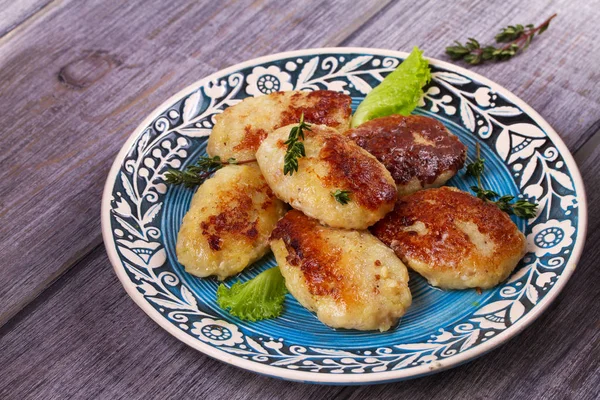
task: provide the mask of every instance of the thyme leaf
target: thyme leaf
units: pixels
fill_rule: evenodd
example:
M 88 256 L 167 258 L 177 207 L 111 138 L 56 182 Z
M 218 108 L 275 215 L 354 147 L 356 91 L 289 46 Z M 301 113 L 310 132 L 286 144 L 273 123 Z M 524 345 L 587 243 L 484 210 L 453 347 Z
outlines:
M 343 205 L 347 204 L 351 201 L 350 198 L 351 191 L 337 189 L 336 191 L 331 192 L 332 197 L 334 197 L 337 202 Z
M 183 185 L 187 188 L 192 188 L 200 185 L 216 171 L 226 165 L 246 164 L 247 163 L 255 162 L 256 160 L 237 161 L 235 158 L 231 158 L 226 161 L 221 161 L 219 156 L 210 157 L 202 156 L 197 160 L 195 164 L 188 166 L 182 171 L 174 169 L 169 169 L 165 174 L 165 182 L 172 185 Z
M 286 153 L 284 159 L 284 175 L 293 175 L 293 173 L 298 171 L 298 158 L 306 156 L 304 144 L 300 140 L 304 140 L 304 130 L 311 131 L 311 125 L 304 122 L 304 114 L 301 115 L 298 125 L 293 127 L 290 131 L 287 142 L 283 143 L 287 145 Z
M 511 204 L 515 197 L 511 195 L 501 195 L 494 191 L 482 187 L 481 178 L 485 169 L 484 164 L 485 160 L 480 157 L 480 144 L 476 143 L 477 158 L 474 162 L 467 165 L 466 170 L 467 175 L 471 176 L 477 179 L 477 186 L 471 186 L 471 190 L 476 194 L 476 196 L 486 202 L 494 204 L 509 215 L 513 214 L 519 217 L 526 218 L 532 218 L 536 216 L 538 204 L 530 202 L 526 200 L 520 199 Z
M 495 37 L 496 43 L 506 43 L 504 46 L 496 47 L 491 45 L 483 46 L 474 38 L 470 38 L 463 44 L 456 40 L 454 45 L 446 47 L 446 53 L 454 60 L 462 60 L 470 64 L 475 65 L 480 64 L 486 61 L 505 61 L 510 59 L 528 47 L 534 37 L 539 35 L 547 30 L 551 21 L 558 14 L 554 14 L 536 28 L 532 23 L 525 26 L 520 24 L 514 25 L 510 25 L 502 29 Z

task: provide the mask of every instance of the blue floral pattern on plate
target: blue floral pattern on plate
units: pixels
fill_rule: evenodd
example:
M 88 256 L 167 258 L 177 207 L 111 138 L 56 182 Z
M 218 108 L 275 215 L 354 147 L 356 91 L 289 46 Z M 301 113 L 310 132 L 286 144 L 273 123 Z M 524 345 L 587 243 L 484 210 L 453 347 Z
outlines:
M 329 329 L 288 295 L 284 316 L 274 320 L 247 323 L 227 314 L 216 305 L 215 294 L 218 283 L 215 279 L 200 279 L 187 274 L 175 258 L 175 242 L 181 220 L 189 206 L 194 190 L 165 186 L 164 175 L 168 168 L 183 168 L 205 152 L 206 142 L 218 113 L 249 96 L 259 96 L 282 90 L 334 90 L 351 95 L 354 108 L 407 54 L 392 51 L 361 49 L 322 49 L 285 53 L 255 60 L 221 71 L 187 88 L 160 107 L 134 133 L 117 158 L 108 178 L 103 201 L 103 235 L 112 264 L 129 294 L 159 324 L 181 340 L 207 354 L 243 368 L 280 378 L 325 383 L 373 383 L 411 378 L 454 366 L 480 355 L 512 337 L 539 315 L 568 279 L 582 250 L 586 224 L 585 196 L 579 173 L 565 146 L 547 124 L 532 109 L 504 89 L 479 76 L 449 64 L 432 60 L 432 79 L 415 113 L 437 117 L 469 147 L 469 159 L 473 159 L 475 142 L 480 141 L 487 167 L 484 186 L 540 203 L 538 215 L 530 220 L 513 219 L 527 236 L 528 252 L 508 281 L 479 295 L 474 291 L 443 291 L 430 287 L 419 275 L 411 274 L 412 307 L 396 329 L 384 333 Z M 238 276 L 243 281 L 276 264 L 272 256 L 267 256 Z M 474 183 L 460 174 L 448 183 L 466 191 Z

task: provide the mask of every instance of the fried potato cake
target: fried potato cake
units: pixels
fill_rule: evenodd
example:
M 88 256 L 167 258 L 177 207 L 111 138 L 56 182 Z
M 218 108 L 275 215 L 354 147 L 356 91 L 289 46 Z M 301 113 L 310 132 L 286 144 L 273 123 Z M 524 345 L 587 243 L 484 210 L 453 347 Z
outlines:
M 254 98 L 248 98 L 237 104 L 228 108 L 221 114 L 215 116 L 216 122 L 208 140 L 207 151 L 210 156 L 218 156 L 223 159 L 235 158 L 239 161 L 253 159 L 260 144 L 271 132 L 283 126 L 298 122 L 303 113 L 306 122 L 326 125 L 342 132 L 349 128 L 351 113 L 351 99 L 348 95 L 326 90 L 321 90 L 312 92 L 300 91 L 275 92 L 271 94 Z
M 334 129 L 323 125 L 312 125 L 310 131 L 305 131 L 304 145 L 306 156 L 298 159 L 298 170 L 291 175 L 284 175 L 284 159 L 287 148 L 286 142 L 293 124 L 272 132 L 261 144 L 256 154 L 259 166 L 266 180 L 277 196 L 297 209 L 329 226 L 350 229 L 365 229 L 380 219 L 393 208 L 397 196 L 395 184 L 390 174 L 376 158 Z M 338 190 L 350 191 L 349 201 L 346 205 L 339 202 L 332 195 Z
M 414 115 L 407 116 L 391 115 L 369 121 L 345 133 L 360 146 L 375 156 L 391 173 L 397 185 L 399 195 L 407 195 L 422 189 L 441 186 L 452 177 L 462 168 L 466 158 L 466 148 L 455 135 L 451 134 L 442 123 L 430 117 Z
M 247 266 L 268 252 L 268 239 L 278 220 L 284 215 L 285 206 L 273 193 L 267 184 L 256 164 L 226 166 L 218 171 L 201 185 L 193 197 L 190 209 L 184 217 L 178 236 L 176 251 L 179 262 L 184 265 L 187 272 L 202 277 L 215 275 L 221 280 L 240 272 Z
M 409 276 L 405 266 L 392 251 L 367 231 L 355 231 L 339 229 L 323 226 L 316 220 L 307 216 L 296 210 L 291 210 L 278 223 L 271 236 L 270 244 L 289 291 L 303 306 L 316 313 L 319 320 L 331 327 L 364 330 L 387 330 L 394 326 L 410 305 L 412 300 L 408 284 Z
M 485 288 L 493 287 L 507 278 L 526 252 L 526 239 L 507 214 L 494 205 L 454 188 L 443 187 L 436 189 L 429 189 L 399 198 L 394 210 L 372 228 L 372 233 L 383 242 L 390 246 L 407 265 L 427 279 L 431 285 L 446 289 Z

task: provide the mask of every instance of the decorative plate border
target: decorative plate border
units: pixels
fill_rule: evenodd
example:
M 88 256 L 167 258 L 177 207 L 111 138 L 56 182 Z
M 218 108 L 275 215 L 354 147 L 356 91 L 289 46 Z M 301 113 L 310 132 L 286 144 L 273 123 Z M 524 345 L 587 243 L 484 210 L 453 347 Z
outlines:
M 561 139 L 541 117 L 522 101 L 502 87 L 474 73 L 441 61 L 430 59 L 435 71 L 423 103 L 431 112 L 459 116 L 464 127 L 495 147 L 496 153 L 519 172 L 524 195 L 538 200 L 541 212 L 535 220 L 541 220 L 527 236 L 530 249 L 534 249 L 525 266 L 514 274 L 497 299 L 476 311 L 469 320 L 435 334 L 425 343 L 409 343 L 357 352 L 286 344 L 276 340 L 246 336 L 234 325 L 200 310 L 196 298 L 175 274 L 160 268 L 166 260 L 166 252 L 159 240 L 161 233 L 155 222 L 163 204 L 157 200 L 167 191 L 161 177 L 167 167 L 179 167 L 188 154 L 185 148 L 189 139 L 209 135 L 215 114 L 240 100 L 236 97 L 243 88 L 249 96 L 280 90 L 326 88 L 332 90 L 365 94 L 405 57 L 406 53 L 377 49 L 351 48 L 331 48 L 282 53 L 253 60 L 228 68 L 193 84 L 169 99 L 138 127 L 123 147 L 109 173 L 102 200 L 102 231 L 108 254 L 118 276 L 128 293 L 147 314 L 178 339 L 210 356 L 251 371 L 291 380 L 340 384 L 385 382 L 421 376 L 457 365 L 483 354 L 517 334 L 539 316 L 558 294 L 574 270 L 582 250 L 587 224 L 587 211 L 583 184 L 577 167 Z M 295 84 L 291 82 L 289 73 L 300 67 Z M 253 71 L 246 76 L 238 72 L 250 67 Z M 283 67 L 275 64 L 283 59 L 289 59 Z M 573 226 L 573 210 L 577 215 L 577 227 Z M 551 207 L 558 199 L 561 207 Z

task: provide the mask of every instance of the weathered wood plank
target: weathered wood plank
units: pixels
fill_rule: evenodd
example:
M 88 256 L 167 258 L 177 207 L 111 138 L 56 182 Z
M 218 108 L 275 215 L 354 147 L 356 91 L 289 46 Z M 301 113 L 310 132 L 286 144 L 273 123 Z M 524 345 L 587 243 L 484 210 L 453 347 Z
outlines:
M 51 3 L 52 3 L 52 0 L 22 0 L 18 1 L 6 0 L 0 0 L 0 39 L 25 21 L 33 16 Z
M 2 370 L 0 377 L 0 399 L 97 398 L 113 399 L 122 398 L 171 398 L 240 399 L 244 398 L 269 399 L 298 398 L 330 398 L 340 391 L 340 387 L 323 388 L 274 380 L 230 367 L 193 350 L 169 335 L 143 313 L 127 296 L 109 265 L 103 246 L 100 246 L 83 262 L 64 276 L 61 280 L 27 308 L 28 315 L 10 322 L 0 329 L 0 363 Z
M 381 8 L 386 2 L 367 2 L 359 9 L 349 9 L 338 3 L 241 1 L 237 2 L 192 1 L 165 3 L 161 1 L 133 1 L 125 3 L 112 1 L 65 4 L 0 46 L 0 105 L 4 111 L 0 116 L 0 124 L 3 128 L 0 179 L 0 257 L 3 261 L 0 271 L 1 280 L 11 285 L 0 285 L 0 325 L 34 297 L 83 253 L 100 242 L 99 221 L 101 191 L 111 162 L 126 138 L 147 114 L 175 92 L 222 67 L 258 56 L 298 47 L 318 47 L 343 38 L 345 30 L 333 26 L 355 26 Z
M 548 31 L 536 38 L 525 52 L 505 63 L 491 63 L 467 68 L 496 82 L 510 90 L 525 101 L 543 116 L 561 136 L 571 150 L 576 149 L 588 138 L 583 135 L 593 123 L 600 120 L 600 42 L 596 27 L 600 14 L 599 2 L 574 2 L 570 0 L 544 0 L 521 2 L 498 2 L 461 0 L 427 5 L 417 3 L 412 7 L 404 2 L 395 2 L 386 8 L 386 12 L 363 27 L 343 43 L 348 46 L 380 47 L 408 51 L 415 45 L 419 45 L 427 56 L 451 61 L 445 54 L 445 47 L 453 44 L 454 39 L 465 43 L 468 37 L 474 37 L 484 43 L 492 43 L 499 29 L 508 25 L 533 23 L 538 25 L 555 12 L 559 15 L 553 20 Z
M 311 386 L 270 379 L 234 368 L 207 357 L 172 338 L 145 315 L 127 296 L 113 272 L 102 246 L 98 248 L 16 317 L 0 329 L 0 363 L 4 370 L 0 377 L 0 398 L 14 399 L 77 398 L 172 398 L 176 397 L 280 399 L 329 398 L 334 397 L 356 399 L 376 398 L 443 399 L 453 398 L 504 399 L 550 398 L 595 399 L 599 396 L 600 362 L 600 334 L 597 317 L 600 313 L 600 271 L 596 265 L 600 252 L 600 229 L 600 214 L 592 212 L 587 249 L 575 274 L 556 302 L 534 324 L 508 343 L 471 363 L 433 376 L 405 382 L 369 387 L 351 387 Z M 600 147 L 582 166 L 591 205 L 600 201 Z
M 579 164 L 577 165 L 582 165 L 593 153 L 597 147 L 600 147 L 600 120 L 598 120 L 585 132 L 583 136 L 589 138 L 586 142 L 584 142 L 577 152 L 574 155 L 575 161 Z

